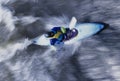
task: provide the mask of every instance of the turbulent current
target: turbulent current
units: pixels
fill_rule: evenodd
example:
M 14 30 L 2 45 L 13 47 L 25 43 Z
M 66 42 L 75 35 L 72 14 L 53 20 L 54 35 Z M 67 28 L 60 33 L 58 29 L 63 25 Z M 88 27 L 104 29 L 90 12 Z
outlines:
M 120 25 L 120 0 L 0 0 L 0 81 L 120 81 Z M 75 44 L 67 45 L 62 48 L 58 51 L 55 51 L 50 48 L 46 46 L 40 46 L 32 44 L 28 46 L 23 45 L 26 38 L 31 39 L 41 35 L 55 26 L 63 26 L 67 27 L 70 21 L 73 16 L 77 18 L 78 23 L 91 22 L 103 22 L 109 24 L 109 27 L 104 30 L 98 34 L 90 37 L 79 42 Z

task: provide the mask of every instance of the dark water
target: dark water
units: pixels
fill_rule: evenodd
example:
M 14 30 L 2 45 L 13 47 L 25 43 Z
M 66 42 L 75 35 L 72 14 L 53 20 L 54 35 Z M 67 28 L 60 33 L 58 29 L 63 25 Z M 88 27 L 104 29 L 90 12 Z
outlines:
M 120 42 L 120 15 L 120 0 L 0 0 L 0 81 L 120 81 Z M 32 45 L 28 46 L 26 49 L 23 49 L 23 42 L 26 37 L 30 39 L 40 35 L 46 31 L 54 26 L 68 26 L 70 19 L 74 16 L 78 19 L 78 23 L 83 22 L 102 22 L 107 23 L 111 26 L 96 35 L 84 40 L 78 44 L 66 46 L 60 51 L 53 51 L 47 47 Z

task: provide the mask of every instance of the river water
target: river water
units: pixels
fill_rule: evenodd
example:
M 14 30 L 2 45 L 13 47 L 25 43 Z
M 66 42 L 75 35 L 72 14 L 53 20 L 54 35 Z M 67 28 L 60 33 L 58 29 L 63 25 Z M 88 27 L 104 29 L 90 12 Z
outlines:
M 120 81 L 120 45 L 119 41 L 120 41 L 120 4 L 120 0 L 0 0 L 0 81 Z M 24 41 L 26 38 L 31 39 L 40 35 L 47 31 L 51 28 L 55 26 L 68 26 L 70 19 L 74 16 L 78 19 L 78 23 L 85 22 L 101 22 L 108 23 L 110 26 L 98 34 L 81 41 L 76 44 L 65 46 L 60 50 L 58 51 L 51 50 L 51 48 L 44 46 L 33 45 L 33 44 L 28 46 L 24 48 Z

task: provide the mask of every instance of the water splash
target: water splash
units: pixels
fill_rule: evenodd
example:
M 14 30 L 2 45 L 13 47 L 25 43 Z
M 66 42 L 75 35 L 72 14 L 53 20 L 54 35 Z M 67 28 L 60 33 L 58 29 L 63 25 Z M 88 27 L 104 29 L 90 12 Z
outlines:
M 15 29 L 15 26 L 14 23 L 15 25 L 14 20 L 14 16 L 13 18 L 12 13 L 9 9 L 2 7 L 0 4 L 0 23 L 4 23 L 5 24 L 5 28 L 11 32 Z
M 7 44 L 7 45 L 3 47 L 2 45 L 0 48 L 0 62 L 7 60 L 11 58 L 15 55 L 17 50 L 23 50 L 24 48 L 23 49 L 24 43 L 13 43 L 11 44 Z
M 22 25 L 27 25 L 32 23 L 38 20 L 39 19 L 41 19 L 39 17 L 27 16 L 20 16 L 20 17 L 16 19 L 16 22 L 20 21 Z
M 0 46 L 0 62 L 7 60 L 11 58 L 15 55 L 18 50 L 22 51 L 26 49 L 31 43 L 32 45 L 32 43 L 27 37 L 26 39 L 20 40 L 21 41 L 14 43 L 16 42 L 12 43 L 7 42 L 9 43 L 5 42 L 7 43 L 5 43 Z
M 53 28 L 54 27 L 63 26 L 64 27 L 68 27 L 69 21 L 69 20 L 66 16 L 62 16 L 60 17 L 51 17 L 45 20 L 46 22 L 45 21 L 46 26 L 45 26 L 47 30 L 49 30 Z M 51 22 L 51 20 L 52 20 L 52 21 Z

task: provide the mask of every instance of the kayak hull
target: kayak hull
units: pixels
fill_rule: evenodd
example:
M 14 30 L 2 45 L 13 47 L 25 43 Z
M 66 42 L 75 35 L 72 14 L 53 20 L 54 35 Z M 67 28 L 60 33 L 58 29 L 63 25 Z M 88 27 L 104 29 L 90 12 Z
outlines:
M 69 40 L 65 41 L 65 44 L 69 44 L 74 43 L 78 41 L 89 37 L 93 35 L 94 35 L 99 32 L 104 28 L 104 24 L 96 23 L 82 23 L 77 25 L 75 26 L 77 27 L 74 27 L 78 32 L 77 36 Z M 45 37 L 43 34 L 42 36 L 40 36 L 31 40 L 33 43 L 33 44 L 45 46 L 49 46 L 50 44 L 50 39 Z

